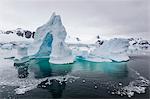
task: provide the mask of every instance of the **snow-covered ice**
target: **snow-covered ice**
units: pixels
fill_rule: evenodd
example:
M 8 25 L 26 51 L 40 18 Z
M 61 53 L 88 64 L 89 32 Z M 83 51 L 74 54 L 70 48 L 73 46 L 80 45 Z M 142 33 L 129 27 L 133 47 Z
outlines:
M 126 39 L 119 38 L 115 38 L 104 42 L 101 46 L 96 46 L 96 48 L 92 51 L 89 53 L 88 57 L 85 57 L 86 60 L 91 61 L 98 62 L 109 61 L 107 62 L 115 61 L 120 62 L 124 61 L 128 61 L 129 60 L 129 56 L 126 53 L 127 49 L 128 51 L 129 41 Z

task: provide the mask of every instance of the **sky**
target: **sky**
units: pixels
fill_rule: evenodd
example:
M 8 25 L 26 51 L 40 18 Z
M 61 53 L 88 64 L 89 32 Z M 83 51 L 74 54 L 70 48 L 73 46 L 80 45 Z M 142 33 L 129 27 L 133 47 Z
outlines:
M 48 21 L 52 13 L 55 12 L 60 15 L 61 15 L 62 21 L 65 27 L 68 34 L 69 35 L 73 36 L 77 36 L 85 40 L 91 39 L 92 38 L 97 35 L 99 35 L 102 37 L 133 37 L 143 37 L 147 39 L 150 39 L 150 29 L 149 31 L 150 23 L 150 4 L 149 0 L 0 0 L 0 30 L 12 30 L 17 28 L 21 28 L 30 30 L 35 31 L 37 27 L 41 26 L 42 25 Z

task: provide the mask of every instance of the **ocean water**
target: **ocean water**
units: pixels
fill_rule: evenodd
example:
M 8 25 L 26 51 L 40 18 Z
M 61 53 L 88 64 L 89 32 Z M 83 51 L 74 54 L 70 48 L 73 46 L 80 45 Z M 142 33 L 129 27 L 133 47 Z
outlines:
M 0 99 L 40 99 L 63 98 L 85 98 L 83 99 L 92 98 L 90 99 L 96 98 L 105 99 L 103 98 L 116 99 L 124 98 L 145 99 L 150 99 L 149 92 L 150 94 L 149 88 L 149 84 L 150 76 L 149 72 L 150 62 L 150 57 L 147 55 L 144 56 L 134 56 L 130 57 L 130 61 L 117 63 L 118 62 L 111 62 L 113 63 L 105 62 L 99 63 L 89 62 L 81 59 L 77 59 L 75 63 L 71 64 L 61 65 L 51 64 L 48 62 L 49 58 L 44 58 L 32 59 L 26 63 L 14 64 L 12 59 L 4 59 L 4 57 L 0 57 Z

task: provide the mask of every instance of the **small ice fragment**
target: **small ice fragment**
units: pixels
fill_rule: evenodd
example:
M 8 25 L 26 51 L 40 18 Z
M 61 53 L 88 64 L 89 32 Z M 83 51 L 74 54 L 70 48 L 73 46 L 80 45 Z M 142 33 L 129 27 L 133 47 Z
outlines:
M 122 86 L 122 83 L 119 83 L 119 86 Z
M 85 83 L 85 80 L 82 80 L 83 83 Z
M 113 92 L 111 92 L 111 94 L 116 94 Z
M 96 89 L 99 87 L 96 85 L 93 87 Z

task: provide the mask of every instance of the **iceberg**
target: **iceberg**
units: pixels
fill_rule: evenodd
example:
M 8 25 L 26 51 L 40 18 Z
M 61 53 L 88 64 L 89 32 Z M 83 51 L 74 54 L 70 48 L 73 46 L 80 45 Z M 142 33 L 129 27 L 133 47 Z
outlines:
M 104 42 L 101 46 L 96 46 L 96 47 L 93 51 L 92 50 L 89 54 L 85 59 L 89 61 L 98 62 L 110 62 L 114 61 L 118 62 L 127 61 L 129 60 L 129 56 L 126 53 L 127 49 L 128 51 L 129 41 L 126 39 L 119 38 L 115 38 Z
M 70 50 L 69 48 L 65 42 L 65 39 L 67 35 L 67 33 L 65 29 L 65 28 L 62 23 L 61 18 L 60 16 L 55 14 L 56 13 L 53 13 L 49 21 L 45 24 L 37 28 L 35 35 L 35 41 L 33 45 L 35 50 L 36 48 L 37 50 L 35 52 L 34 57 L 50 57 L 49 62 L 55 64 L 65 64 L 74 62 L 74 58 L 75 59 L 73 55 L 72 54 L 71 48 Z

